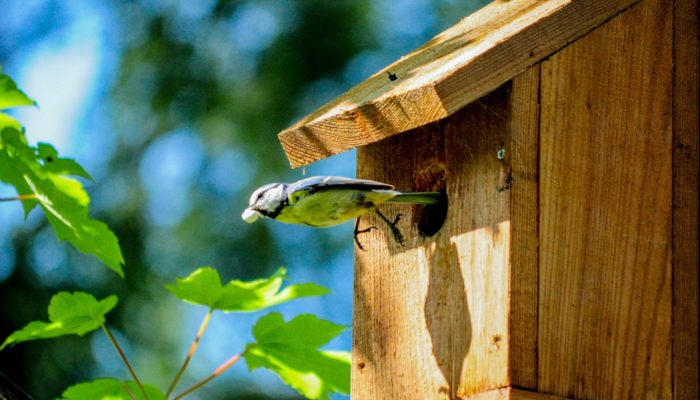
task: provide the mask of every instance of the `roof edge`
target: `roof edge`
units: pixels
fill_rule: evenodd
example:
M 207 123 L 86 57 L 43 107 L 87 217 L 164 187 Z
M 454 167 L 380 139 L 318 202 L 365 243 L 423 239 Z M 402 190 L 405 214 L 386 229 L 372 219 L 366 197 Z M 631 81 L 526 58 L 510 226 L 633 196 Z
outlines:
M 416 50 L 395 62 L 280 133 L 278 137 L 293 169 L 297 167 L 422 126 L 448 116 L 499 87 L 516 75 L 581 37 L 641 0 L 496 0 L 435 37 Z

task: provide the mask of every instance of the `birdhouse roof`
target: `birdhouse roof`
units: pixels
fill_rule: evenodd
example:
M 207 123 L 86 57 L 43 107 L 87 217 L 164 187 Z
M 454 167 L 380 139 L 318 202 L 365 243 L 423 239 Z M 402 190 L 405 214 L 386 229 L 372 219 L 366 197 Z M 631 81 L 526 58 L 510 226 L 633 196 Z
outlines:
M 278 136 L 292 167 L 298 167 L 359 146 L 366 145 L 446 117 L 495 89 L 532 65 L 549 56 L 634 4 L 640 0 L 496 0 L 435 37 L 411 53 L 403 57 L 283 131 Z

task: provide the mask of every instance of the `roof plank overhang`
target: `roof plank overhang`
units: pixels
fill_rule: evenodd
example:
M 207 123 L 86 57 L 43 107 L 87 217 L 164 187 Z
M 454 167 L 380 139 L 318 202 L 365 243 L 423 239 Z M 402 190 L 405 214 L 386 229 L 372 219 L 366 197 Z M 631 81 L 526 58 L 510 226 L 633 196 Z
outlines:
M 496 0 L 435 37 L 418 49 L 400 59 L 282 132 L 278 136 L 292 167 L 298 167 L 359 146 L 366 145 L 446 117 L 493 90 L 527 68 L 552 54 L 639 1 L 633 0 Z M 388 72 L 395 74 L 397 79 L 391 81 Z

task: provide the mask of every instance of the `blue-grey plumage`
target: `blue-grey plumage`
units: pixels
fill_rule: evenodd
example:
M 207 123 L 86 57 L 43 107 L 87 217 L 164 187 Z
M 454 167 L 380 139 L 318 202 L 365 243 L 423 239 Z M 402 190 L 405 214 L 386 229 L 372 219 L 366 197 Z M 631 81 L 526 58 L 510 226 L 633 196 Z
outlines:
M 392 223 L 377 211 L 377 206 L 384 203 L 434 204 L 440 201 L 440 192 L 411 192 L 403 193 L 395 190 L 392 185 L 374 181 L 331 176 L 317 176 L 304 179 L 294 183 L 273 183 L 262 186 L 251 195 L 248 208 L 243 212 L 242 218 L 250 224 L 262 216 L 286 223 L 320 227 L 332 226 L 361 216 L 370 212 L 377 212 L 392 228 L 393 235 L 400 237 L 395 226 L 398 219 Z

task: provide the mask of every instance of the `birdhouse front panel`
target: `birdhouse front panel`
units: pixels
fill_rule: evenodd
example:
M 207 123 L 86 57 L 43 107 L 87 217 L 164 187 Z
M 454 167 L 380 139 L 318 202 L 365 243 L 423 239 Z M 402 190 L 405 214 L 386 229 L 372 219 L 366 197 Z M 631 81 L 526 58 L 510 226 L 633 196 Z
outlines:
M 353 367 L 354 397 L 363 398 L 458 398 L 508 384 L 508 344 L 509 267 L 511 234 L 507 152 L 509 148 L 508 122 L 510 87 L 507 85 L 481 101 L 466 108 L 447 121 L 436 123 L 395 138 L 361 148 L 358 153 L 358 176 L 392 182 L 400 189 L 415 191 L 445 191 L 449 204 L 443 225 L 437 234 L 430 236 L 422 231 L 422 218 L 432 211 L 427 207 L 398 205 L 382 209 L 390 215 L 403 215 L 400 227 L 407 237 L 405 246 L 396 243 L 376 216 L 363 218 L 359 228 L 380 227 L 363 236 L 365 251 L 356 252 L 353 348 Z

